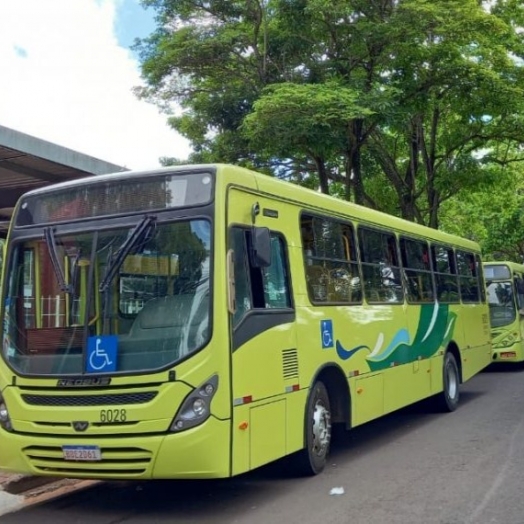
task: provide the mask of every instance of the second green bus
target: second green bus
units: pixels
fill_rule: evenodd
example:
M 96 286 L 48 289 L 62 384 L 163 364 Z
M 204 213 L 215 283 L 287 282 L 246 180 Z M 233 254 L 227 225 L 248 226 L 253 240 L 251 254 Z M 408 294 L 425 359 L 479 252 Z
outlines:
M 524 265 L 508 261 L 500 262 L 485 262 L 484 267 L 488 304 L 489 304 L 493 349 L 493 362 L 524 362 Z

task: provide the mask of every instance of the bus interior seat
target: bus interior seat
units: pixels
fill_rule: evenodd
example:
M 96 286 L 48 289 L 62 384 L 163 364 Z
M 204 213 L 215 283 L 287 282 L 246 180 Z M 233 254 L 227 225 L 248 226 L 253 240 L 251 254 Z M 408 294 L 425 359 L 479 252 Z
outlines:
M 318 265 L 308 265 L 306 268 L 306 278 L 309 294 L 314 300 L 325 301 L 327 297 L 329 275 L 323 267 Z
M 205 338 L 205 333 L 199 333 L 199 331 L 207 332 L 209 295 L 205 294 L 195 312 L 195 294 L 182 294 L 155 298 L 148 301 L 136 316 L 128 334 L 120 337 L 119 354 L 122 359 L 142 357 L 150 362 L 152 352 L 157 353 L 158 365 L 166 364 L 179 358 L 180 353 L 196 348 L 198 344 L 196 337 Z

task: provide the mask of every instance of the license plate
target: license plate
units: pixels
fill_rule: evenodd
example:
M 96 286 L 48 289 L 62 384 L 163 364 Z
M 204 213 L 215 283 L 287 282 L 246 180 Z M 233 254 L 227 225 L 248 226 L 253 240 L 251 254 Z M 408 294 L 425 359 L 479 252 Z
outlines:
M 101 452 L 98 446 L 62 446 L 64 460 L 73 461 L 100 461 L 102 457 L 101 456 Z

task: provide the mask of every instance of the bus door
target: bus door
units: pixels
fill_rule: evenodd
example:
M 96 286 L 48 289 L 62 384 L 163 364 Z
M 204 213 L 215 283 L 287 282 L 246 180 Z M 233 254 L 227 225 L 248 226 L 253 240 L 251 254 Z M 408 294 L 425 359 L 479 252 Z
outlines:
M 293 443 L 286 429 L 292 418 L 300 418 L 300 435 L 302 431 L 302 415 L 291 416 L 290 411 L 292 407 L 289 400 L 298 387 L 298 359 L 295 328 L 295 313 L 292 300 L 289 261 L 288 235 L 292 232 L 281 224 L 296 224 L 298 220 L 286 220 L 273 202 L 258 198 L 231 188 L 228 199 L 228 271 L 230 295 L 234 295 L 234 304 L 229 300 L 230 344 L 232 355 L 233 446 L 232 474 L 236 474 L 259 466 L 285 455 Z M 264 213 L 269 207 L 279 219 L 264 217 Z M 270 260 L 262 261 L 258 259 L 265 248 Z M 299 438 L 295 446 L 301 447 L 302 443 Z M 260 242 L 267 244 L 261 247 Z

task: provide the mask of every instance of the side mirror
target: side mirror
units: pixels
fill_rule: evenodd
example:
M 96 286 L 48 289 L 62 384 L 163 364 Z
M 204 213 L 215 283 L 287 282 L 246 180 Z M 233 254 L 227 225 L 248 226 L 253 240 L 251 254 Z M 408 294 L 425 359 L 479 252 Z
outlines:
M 251 238 L 252 243 L 251 254 L 251 263 L 253 267 L 260 268 L 271 266 L 271 242 L 269 229 L 264 227 L 253 227 Z
M 516 283 L 517 293 L 520 295 L 524 295 L 524 280 L 519 278 L 516 279 Z

